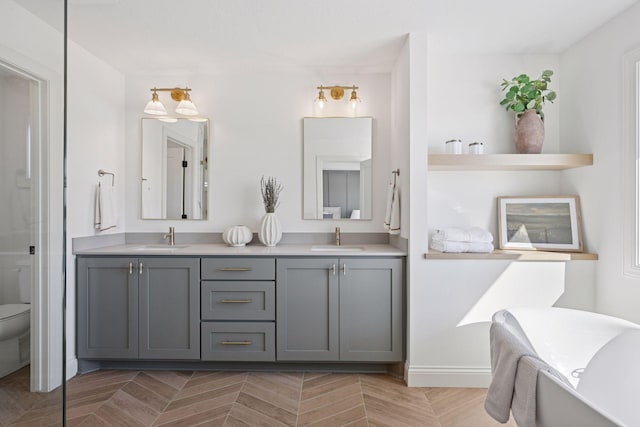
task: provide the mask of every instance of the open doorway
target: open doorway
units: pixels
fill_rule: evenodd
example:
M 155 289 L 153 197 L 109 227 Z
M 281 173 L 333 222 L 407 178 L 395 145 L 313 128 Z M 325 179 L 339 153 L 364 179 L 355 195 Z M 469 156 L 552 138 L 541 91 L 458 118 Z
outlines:
M 62 403 L 62 313 L 61 238 L 62 228 L 61 215 L 54 211 L 56 203 L 49 203 L 53 188 L 50 163 L 56 144 L 51 144 L 53 127 L 49 121 L 50 89 L 48 81 L 0 60 L 0 312 L 0 392 L 4 394 L 0 399 L 16 399 L 15 404 L 0 405 L 0 420 L 19 420 L 26 408 L 24 402 L 58 402 Z

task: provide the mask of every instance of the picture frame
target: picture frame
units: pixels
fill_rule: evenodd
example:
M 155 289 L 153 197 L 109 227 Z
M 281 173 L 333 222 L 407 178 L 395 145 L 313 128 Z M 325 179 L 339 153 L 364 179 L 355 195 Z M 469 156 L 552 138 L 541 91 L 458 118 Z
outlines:
M 578 252 L 583 252 L 580 205 L 579 197 L 575 195 L 565 195 L 561 196 L 536 196 L 498 197 L 498 223 L 499 249 L 536 250 Z

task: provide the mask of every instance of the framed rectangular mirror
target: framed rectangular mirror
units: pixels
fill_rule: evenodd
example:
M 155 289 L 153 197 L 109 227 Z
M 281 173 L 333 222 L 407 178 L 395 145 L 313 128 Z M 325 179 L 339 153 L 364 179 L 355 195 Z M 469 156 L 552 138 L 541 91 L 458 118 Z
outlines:
M 208 157 L 209 119 L 166 118 L 142 118 L 141 210 L 141 219 L 170 219 L 207 220 L 208 182 Z
M 303 207 L 303 218 L 331 220 L 336 219 L 358 219 L 371 220 L 372 191 L 372 117 L 343 118 L 304 118 L 304 162 L 303 185 L 304 196 Z

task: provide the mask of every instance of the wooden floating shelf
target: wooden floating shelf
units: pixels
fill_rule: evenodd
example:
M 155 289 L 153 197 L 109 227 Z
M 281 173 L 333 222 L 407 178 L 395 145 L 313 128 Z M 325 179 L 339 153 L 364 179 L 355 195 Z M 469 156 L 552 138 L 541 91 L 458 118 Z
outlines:
M 526 261 L 574 261 L 578 260 L 591 261 L 598 260 L 598 255 L 593 253 L 555 252 L 528 250 L 523 250 L 519 251 L 513 250 L 496 250 L 491 253 L 446 253 L 431 250 L 433 251 L 424 254 L 424 258 L 428 260 L 503 260 Z
M 549 170 L 563 170 L 593 165 L 593 154 L 489 154 L 475 155 L 464 154 L 460 155 L 450 154 L 428 154 L 428 166 L 430 171 L 496 171 Z

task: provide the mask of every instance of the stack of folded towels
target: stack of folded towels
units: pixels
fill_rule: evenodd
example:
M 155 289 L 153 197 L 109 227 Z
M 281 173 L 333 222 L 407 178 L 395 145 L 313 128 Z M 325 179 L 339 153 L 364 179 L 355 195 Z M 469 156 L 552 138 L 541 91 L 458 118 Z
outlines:
M 482 253 L 490 253 L 494 250 L 492 234 L 488 231 L 479 227 L 471 227 L 469 228 L 447 228 L 439 229 L 433 234 L 430 247 L 435 250 L 442 252 L 450 252 L 461 253 L 465 252 Z

